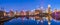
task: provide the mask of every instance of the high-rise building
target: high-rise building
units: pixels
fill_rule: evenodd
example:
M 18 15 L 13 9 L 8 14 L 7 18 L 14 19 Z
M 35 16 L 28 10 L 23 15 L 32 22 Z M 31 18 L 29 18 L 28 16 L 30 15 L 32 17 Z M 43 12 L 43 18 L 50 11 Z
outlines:
M 51 5 L 49 3 L 48 8 L 48 25 L 52 24 L 50 22 L 51 16 L 50 13 L 51 15 L 51 11 L 50 8 L 51 10 Z

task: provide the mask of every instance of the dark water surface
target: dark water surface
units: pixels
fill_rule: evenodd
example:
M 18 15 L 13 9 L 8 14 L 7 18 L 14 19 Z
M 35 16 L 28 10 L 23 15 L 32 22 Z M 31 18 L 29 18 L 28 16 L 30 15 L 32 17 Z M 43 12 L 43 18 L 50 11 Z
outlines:
M 48 25 L 48 21 L 46 20 L 42 22 L 37 22 L 39 21 L 29 19 L 29 20 L 25 18 L 25 20 L 23 20 L 20 18 L 15 18 L 11 20 L 3 23 L 5 24 L 3 25 Z M 58 22 L 52 19 L 51 21 L 51 25 L 60 25 L 60 21 Z

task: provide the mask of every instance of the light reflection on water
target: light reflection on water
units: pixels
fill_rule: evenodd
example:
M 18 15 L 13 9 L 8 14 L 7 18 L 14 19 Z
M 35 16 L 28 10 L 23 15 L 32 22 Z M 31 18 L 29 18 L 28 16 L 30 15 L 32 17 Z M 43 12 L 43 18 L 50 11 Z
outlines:
M 18 17 L 20 18 L 15 18 L 9 21 L 5 22 L 4 21 L 4 25 L 48 25 L 48 21 L 45 19 L 41 22 L 41 20 L 36 20 L 28 19 L 24 18 L 22 21 L 22 18 Z M 56 22 L 53 18 L 50 22 L 51 22 L 51 25 L 60 25 L 60 22 Z

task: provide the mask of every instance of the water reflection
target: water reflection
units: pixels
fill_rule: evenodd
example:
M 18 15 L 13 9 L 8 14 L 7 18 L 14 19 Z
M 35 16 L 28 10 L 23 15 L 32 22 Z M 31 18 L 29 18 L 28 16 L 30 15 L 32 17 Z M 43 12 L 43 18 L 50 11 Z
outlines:
M 22 21 L 22 18 L 18 17 L 20 18 L 15 18 L 9 21 L 5 22 L 4 21 L 4 25 L 48 25 L 48 21 L 46 19 L 40 20 L 36 20 L 31 18 L 29 19 L 28 20 L 25 16 Z M 49 25 L 60 25 L 60 22 L 55 22 L 55 20 L 53 18 L 50 22 L 52 23 Z

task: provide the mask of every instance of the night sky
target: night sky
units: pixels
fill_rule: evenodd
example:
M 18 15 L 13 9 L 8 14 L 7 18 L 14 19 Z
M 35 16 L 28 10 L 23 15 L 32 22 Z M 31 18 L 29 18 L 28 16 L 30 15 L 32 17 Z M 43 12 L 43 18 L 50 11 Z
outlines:
M 48 4 L 52 5 L 51 6 L 51 9 L 54 10 L 55 8 L 59 10 L 60 10 L 60 0 L 0 0 L 0 9 L 2 7 L 7 11 L 9 11 L 11 9 L 15 10 L 13 11 L 18 10 L 18 11 L 25 10 L 32 10 L 42 6 L 45 8 L 43 9 L 46 9 Z

